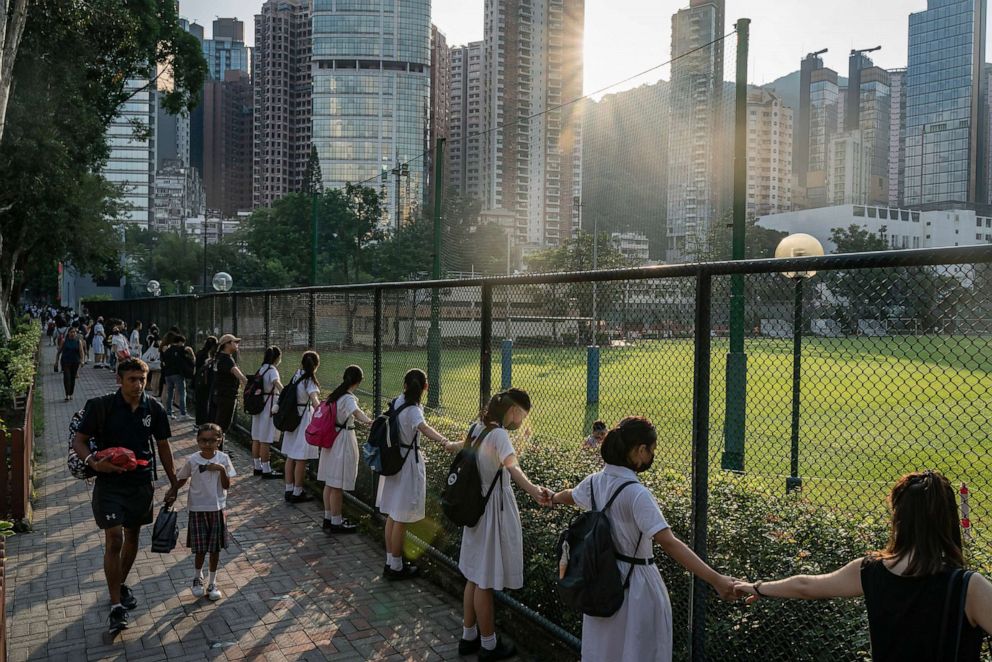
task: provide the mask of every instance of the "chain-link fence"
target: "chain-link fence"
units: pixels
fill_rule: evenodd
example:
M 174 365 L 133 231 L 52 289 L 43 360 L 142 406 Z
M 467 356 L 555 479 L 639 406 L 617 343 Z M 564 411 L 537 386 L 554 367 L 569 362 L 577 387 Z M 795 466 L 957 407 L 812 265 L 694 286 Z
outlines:
M 90 303 L 91 313 L 180 327 L 201 342 L 208 335 L 234 331 L 242 337 L 240 365 L 254 371 L 269 343 L 282 347 L 284 382 L 307 348 L 319 351 L 321 390 L 328 392 L 352 362 L 366 370 L 360 400 L 368 412 L 379 412 L 401 389 L 403 371 L 416 366 L 429 372 L 428 420 L 447 435 L 459 439 L 491 393 L 511 384 L 529 391 L 535 408 L 514 443 L 522 465 L 534 482 L 561 490 L 602 466 L 598 453 L 583 443 L 595 419 L 613 425 L 625 415 L 645 415 L 657 425 L 659 440 L 654 469 L 643 475 L 676 533 L 722 572 L 751 579 L 828 571 L 885 543 L 887 532 L 886 492 L 902 473 L 937 468 L 968 493 L 967 554 L 972 567 L 992 575 L 992 443 L 987 432 L 992 401 L 992 246 L 669 266 L 572 274 L 320 288 Z M 724 604 L 663 554 L 658 560 L 673 603 L 677 659 L 859 660 L 869 658 L 866 616 L 861 600 Z M 580 617 L 562 608 L 555 595 L 554 539 L 572 514 L 568 509 L 541 509 L 521 495 L 526 581 L 511 597 L 577 636 Z M 411 531 L 451 558 L 457 558 L 461 535 L 441 514 L 437 501 L 450 457 L 428 444 L 428 517 Z M 373 505 L 375 477 L 362 465 L 356 497 Z M 735 291 L 743 292 L 743 307 L 731 305 Z

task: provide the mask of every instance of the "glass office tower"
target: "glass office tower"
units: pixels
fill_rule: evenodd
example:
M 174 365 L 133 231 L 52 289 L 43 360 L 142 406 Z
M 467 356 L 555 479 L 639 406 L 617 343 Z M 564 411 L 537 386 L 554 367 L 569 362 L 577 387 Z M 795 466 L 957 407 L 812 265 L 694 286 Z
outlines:
M 317 149 L 325 188 L 339 188 L 350 182 L 373 186 L 383 193 L 383 226 L 395 228 L 409 221 L 424 199 L 425 171 L 430 100 L 430 0 L 315 0 L 313 18 L 313 142 Z

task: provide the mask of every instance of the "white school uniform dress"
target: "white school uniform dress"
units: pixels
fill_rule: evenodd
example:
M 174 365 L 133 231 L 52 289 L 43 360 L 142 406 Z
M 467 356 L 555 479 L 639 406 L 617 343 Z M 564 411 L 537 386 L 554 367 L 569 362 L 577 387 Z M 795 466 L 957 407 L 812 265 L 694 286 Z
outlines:
M 350 491 L 355 489 L 358 470 L 359 452 L 353 414 L 360 409 L 357 397 L 350 393 L 346 393 L 337 399 L 337 424 L 347 426 L 340 430 L 331 449 L 321 448 L 317 475 L 317 479 L 324 482 L 326 486 Z
M 508 433 L 504 428 L 495 428 L 484 437 L 479 447 L 478 459 L 483 495 L 488 491 L 498 471 L 502 473 L 502 479 L 498 480 L 479 522 L 473 527 L 464 527 L 459 562 L 459 569 L 466 579 L 483 589 L 520 589 L 523 585 L 523 551 L 521 522 L 509 472 L 503 465 L 503 461 L 515 452 Z
M 657 566 L 652 563 L 647 565 L 635 565 L 623 604 L 613 616 L 603 618 L 584 615 L 582 631 L 582 662 L 670 662 L 672 658 L 672 609 L 668 593 Z M 621 492 L 608 511 L 614 543 L 619 553 L 636 558 L 649 558 L 653 556 L 653 535 L 669 527 L 653 494 L 638 481 Z M 572 495 L 576 505 L 585 510 L 591 510 L 591 486 L 594 490 L 597 509 L 601 509 L 623 483 L 638 480 L 635 472 L 625 467 L 607 464 L 602 471 L 588 476 L 573 489 Z M 625 579 L 630 569 L 630 564 L 617 560 L 621 575 Z
M 382 513 L 389 515 L 395 522 L 408 523 L 417 522 L 425 517 L 426 493 L 426 474 L 425 459 L 419 448 L 419 444 L 417 449 L 410 448 L 404 451 L 408 454 L 400 471 L 396 475 L 380 477 L 376 504 Z M 408 445 L 414 444 L 418 426 L 425 421 L 422 405 L 419 404 L 405 408 L 397 417 L 401 444 Z M 398 408 L 404 404 L 404 396 L 400 395 L 394 402 L 394 408 Z
M 140 335 L 138 329 L 133 329 L 130 335 L 129 343 L 131 355 L 133 357 L 139 357 L 142 353 L 141 348 Z
M 310 379 L 300 381 L 296 384 L 297 394 L 297 407 L 302 417 L 299 425 L 294 431 L 284 432 L 282 451 L 289 459 L 298 460 L 310 460 L 319 458 L 318 448 L 307 443 L 305 437 L 305 431 L 311 420 L 313 410 L 309 402 L 310 393 L 319 393 L 319 387 Z M 292 379 L 298 379 L 302 374 L 302 370 L 297 370 Z
M 104 327 L 101 323 L 97 323 L 94 325 L 93 348 L 94 355 L 101 355 L 105 353 L 104 346 L 105 331 Z
M 276 367 L 264 363 L 259 369 L 259 373 L 262 377 L 262 388 L 264 393 L 268 394 L 261 412 L 251 417 L 251 438 L 260 442 L 270 444 L 278 439 L 279 432 L 274 425 L 271 408 L 275 402 L 274 387 L 275 383 L 281 379 Z

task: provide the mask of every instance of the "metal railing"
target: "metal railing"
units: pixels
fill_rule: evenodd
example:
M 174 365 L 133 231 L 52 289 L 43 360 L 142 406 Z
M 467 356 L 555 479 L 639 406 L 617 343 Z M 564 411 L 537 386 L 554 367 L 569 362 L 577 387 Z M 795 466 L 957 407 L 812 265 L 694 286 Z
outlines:
M 582 439 L 596 418 L 612 424 L 625 415 L 647 415 L 659 429 L 658 467 L 643 475 L 675 532 L 724 573 L 754 577 L 827 570 L 885 543 L 886 491 L 903 472 L 939 468 L 956 484 L 968 485 L 971 527 L 965 532 L 971 564 L 991 572 L 992 454 L 988 433 L 992 401 L 992 246 L 659 266 L 594 272 L 301 288 L 91 303 L 91 313 L 190 330 L 199 344 L 207 335 L 231 332 L 243 338 L 239 362 L 254 371 L 266 345 L 280 345 L 286 368 L 293 371 L 303 350 L 316 349 L 323 357 L 318 376 L 326 390 L 350 362 L 372 368 L 361 393 L 362 404 L 379 414 L 389 394 L 399 392 L 404 369 L 427 366 L 429 377 L 428 419 L 450 436 L 462 433 L 497 385 L 529 389 L 536 408 L 515 442 L 522 465 L 534 481 L 561 489 L 600 467 L 597 454 L 585 451 Z M 673 602 L 676 653 L 698 659 L 818 659 L 865 659 L 867 648 L 863 608 L 857 601 L 742 606 L 717 604 L 709 588 L 664 558 L 659 560 Z M 556 601 L 553 541 L 569 514 L 521 503 L 526 563 L 525 588 L 512 594 L 519 602 L 575 635 L 581 621 Z M 450 558 L 458 558 L 459 534 L 429 497 L 427 520 L 410 531 Z M 428 494 L 438 496 L 449 459 L 428 448 Z M 362 466 L 355 496 L 374 505 L 374 477 Z M 734 334 L 743 339 L 744 360 L 728 359 Z M 744 292 L 744 315 L 734 315 L 733 293 Z M 592 316 L 592 283 L 598 283 L 598 312 Z

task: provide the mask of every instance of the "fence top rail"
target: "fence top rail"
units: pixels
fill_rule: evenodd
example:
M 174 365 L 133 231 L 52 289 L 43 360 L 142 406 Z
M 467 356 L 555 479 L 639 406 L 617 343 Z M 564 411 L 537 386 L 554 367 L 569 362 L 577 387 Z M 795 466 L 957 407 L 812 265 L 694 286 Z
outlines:
M 232 295 L 257 296 L 268 294 L 346 293 L 418 289 L 550 284 L 696 277 L 701 275 L 718 276 L 767 273 L 932 266 L 944 266 L 966 264 L 992 264 L 992 245 L 895 250 L 792 258 L 767 258 L 735 261 L 671 264 L 605 270 L 449 279 L 313 286 L 277 289 L 241 290 L 231 292 L 139 298 L 127 300 L 132 302 L 161 301 L 175 299 L 205 299 Z

